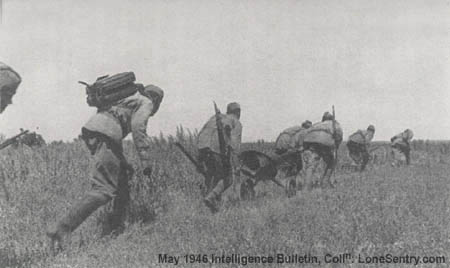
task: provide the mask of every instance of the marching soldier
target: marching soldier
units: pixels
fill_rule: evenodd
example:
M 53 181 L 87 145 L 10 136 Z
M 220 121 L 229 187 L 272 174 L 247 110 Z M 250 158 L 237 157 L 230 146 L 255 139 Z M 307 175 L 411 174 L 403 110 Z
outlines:
M 410 150 L 411 152 L 410 143 L 414 135 L 412 131 L 413 130 L 407 129 L 402 132 L 398 134 L 391 138 L 391 145 L 393 158 L 394 160 L 392 164 L 394 166 L 398 166 L 406 160 L 406 164 L 409 165 L 410 163 Z
M 301 151 L 303 148 L 303 139 L 306 134 L 308 129 L 313 125 L 308 119 L 299 126 L 294 126 L 284 130 L 278 137 L 275 143 L 275 153 L 280 156 L 283 155 L 290 155 L 286 158 L 288 165 L 283 171 L 284 175 L 287 177 L 297 176 L 302 169 L 303 164 L 302 163 Z M 293 182 L 288 180 L 286 189 L 290 196 L 290 185 L 298 181 L 297 177 Z
M 209 209 L 214 213 L 218 211 L 218 202 L 221 198 L 222 193 L 233 184 L 233 175 L 239 175 L 238 164 L 238 155 L 240 150 L 242 131 L 242 126 L 240 120 L 241 109 L 238 103 L 234 102 L 227 105 L 227 110 L 226 114 L 220 114 L 220 119 L 223 125 L 223 132 L 226 147 L 231 149 L 230 163 L 225 164 L 222 157 L 224 152 L 220 152 L 220 147 L 217 127 L 216 116 L 212 116 L 203 127 L 199 134 L 197 147 L 199 151 L 198 161 L 205 171 L 206 176 L 205 180 L 206 192 L 206 196 L 203 201 Z
M 375 127 L 373 125 L 369 125 L 367 130 L 359 130 L 352 134 L 349 138 L 347 144 L 350 156 L 354 162 L 355 165 L 359 166 L 359 170 L 362 171 L 364 170 L 369 160 L 370 156 L 368 150 L 368 148 L 374 136 L 375 131 Z
M 8 105 L 12 104 L 12 99 L 16 92 L 18 87 L 22 81 L 20 75 L 14 70 L 9 66 L 1 62 L 0 63 L 0 114 L 4 111 Z
M 328 185 L 332 188 L 331 177 L 332 173 L 335 167 L 335 158 L 333 152 L 340 144 L 342 142 L 343 132 L 339 124 L 329 112 L 325 112 L 321 122 L 315 124 L 310 127 L 303 140 L 305 169 L 306 173 L 305 182 L 307 190 L 312 190 L 312 176 L 319 163 L 322 158 L 326 165 L 325 171 L 320 180 L 322 186 L 325 179 Z
M 64 238 L 77 228 L 85 219 L 100 207 L 114 199 L 111 218 L 113 231 L 120 231 L 123 225 L 125 211 L 129 200 L 128 181 L 132 167 L 127 162 L 123 153 L 122 140 L 131 132 L 143 168 L 143 174 L 147 176 L 151 175 L 151 165 L 149 148 L 150 142 L 146 132 L 148 120 L 157 112 L 164 95 L 163 90 L 153 85 L 141 86 L 138 92 L 118 101 L 111 106 L 100 109 L 82 128 L 82 137 L 94 158 L 94 162 L 91 179 L 92 187 L 85 197 L 72 207 L 58 222 L 47 229 L 47 234 L 51 240 L 52 250 L 61 250 Z

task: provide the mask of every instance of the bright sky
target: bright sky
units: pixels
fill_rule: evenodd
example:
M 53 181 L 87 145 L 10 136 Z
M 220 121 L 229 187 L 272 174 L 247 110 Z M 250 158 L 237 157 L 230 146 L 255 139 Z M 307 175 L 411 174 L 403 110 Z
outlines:
M 0 132 L 10 136 L 16 134 L 20 127 L 39 131 L 48 140 L 71 140 L 78 135 L 82 126 L 96 110 L 85 103 L 85 90 L 77 81 L 93 82 L 97 76 L 133 70 L 141 83 L 157 85 L 165 90 L 165 98 L 159 112 L 149 122 L 149 135 L 174 134 L 178 124 L 191 129 L 200 128 L 213 112 L 213 99 L 224 109 L 229 101 L 239 101 L 242 106 L 243 137 L 246 142 L 259 139 L 274 140 L 280 131 L 307 119 L 316 122 L 334 103 L 338 121 L 343 125 L 345 138 L 355 130 L 374 124 L 377 129 L 375 140 L 385 140 L 407 128 L 411 128 L 419 139 L 450 139 L 450 133 L 450 5 L 450 1 L 382 0 L 299 0 L 293 1 L 233 0 L 126 1 L 104 0 L 83 1 L 73 0 L 3 0 L 3 14 L 0 29 L 0 60 L 10 65 L 21 74 L 23 81 L 10 107 L 0 117 Z

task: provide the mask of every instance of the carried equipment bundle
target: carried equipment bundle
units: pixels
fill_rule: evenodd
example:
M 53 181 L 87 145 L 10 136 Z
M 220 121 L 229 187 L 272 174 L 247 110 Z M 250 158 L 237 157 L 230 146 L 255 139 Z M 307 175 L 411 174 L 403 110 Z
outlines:
M 100 108 L 109 106 L 136 93 L 143 85 L 134 83 L 136 79 L 133 72 L 125 72 L 110 76 L 108 75 L 97 78 L 97 79 L 94 83 L 90 85 L 85 82 L 79 81 L 79 83 L 86 86 L 87 102 L 89 106 L 94 106 Z

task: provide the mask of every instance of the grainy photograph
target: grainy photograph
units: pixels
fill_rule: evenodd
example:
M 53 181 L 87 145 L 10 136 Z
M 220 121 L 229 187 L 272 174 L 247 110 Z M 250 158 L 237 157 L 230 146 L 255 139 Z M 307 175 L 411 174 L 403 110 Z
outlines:
M 448 267 L 450 262 L 450 0 L 279 0 L 91 0 L 0 0 L 0 267 L 114 267 L 352 267 Z

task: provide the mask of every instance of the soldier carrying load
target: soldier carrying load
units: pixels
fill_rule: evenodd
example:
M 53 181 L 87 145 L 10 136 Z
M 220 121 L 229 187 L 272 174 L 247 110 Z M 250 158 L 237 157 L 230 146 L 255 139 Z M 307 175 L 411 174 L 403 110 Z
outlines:
M 408 166 L 410 163 L 410 152 L 411 150 L 410 143 L 414 135 L 412 131 L 413 130 L 407 129 L 402 132 L 398 134 L 391 138 L 391 142 L 392 154 L 394 161 L 392 162 L 392 166 L 400 166 L 404 161 Z
M 303 166 L 301 152 L 303 148 L 303 140 L 308 130 L 313 124 L 307 119 L 301 126 L 294 126 L 284 130 L 280 134 L 277 139 L 275 143 L 275 153 L 279 156 L 285 156 L 286 164 L 281 170 L 284 174 L 285 177 L 290 177 L 295 176 L 294 181 L 287 181 L 287 185 L 286 190 L 288 191 L 288 195 L 290 195 L 290 185 L 299 185 L 298 175 L 301 170 Z
M 157 112 L 164 95 L 163 90 L 153 85 L 144 86 L 140 84 L 134 84 L 134 73 L 130 72 L 110 76 L 100 77 L 94 84 L 90 85 L 83 83 L 87 86 L 88 104 L 98 108 L 97 113 L 91 117 L 82 129 L 82 137 L 94 158 L 94 162 L 91 179 L 92 189 L 55 224 L 48 228 L 47 233 L 51 240 L 51 245 L 54 251 L 61 250 L 64 238 L 77 228 L 85 219 L 101 206 L 113 199 L 112 226 L 112 231 L 120 232 L 123 227 L 125 213 L 129 200 L 128 180 L 132 171 L 132 167 L 126 160 L 123 152 L 122 141 L 130 132 L 143 167 L 143 174 L 147 176 L 151 175 L 151 165 L 149 148 L 150 142 L 146 132 L 148 120 Z
M 375 127 L 373 125 L 369 125 L 367 130 L 359 130 L 352 134 L 349 138 L 347 144 L 350 156 L 354 162 L 355 165 L 358 166 L 359 170 L 362 171 L 364 170 L 368 162 L 370 157 L 369 153 L 368 148 L 374 136 L 375 131 Z
M 336 151 L 342 141 L 343 133 L 339 123 L 335 119 L 333 115 L 328 112 L 325 112 L 322 118 L 322 122 L 314 124 L 312 126 L 305 135 L 303 143 L 304 151 L 303 155 L 305 164 L 305 171 L 306 173 L 305 182 L 307 190 L 311 190 L 313 182 L 312 180 L 313 174 L 318 166 L 322 158 L 326 165 L 324 173 L 319 181 L 322 187 L 325 179 L 327 183 L 331 188 L 333 186 L 331 182 L 331 176 L 336 164 L 336 155 L 332 153 L 334 149 Z

